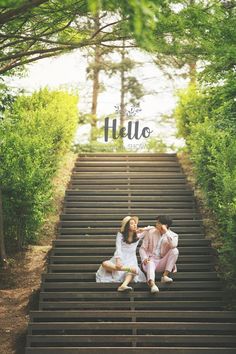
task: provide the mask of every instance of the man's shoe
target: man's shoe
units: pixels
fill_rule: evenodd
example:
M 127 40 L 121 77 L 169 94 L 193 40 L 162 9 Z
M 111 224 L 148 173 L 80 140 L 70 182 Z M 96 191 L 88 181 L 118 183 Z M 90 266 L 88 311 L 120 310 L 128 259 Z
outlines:
M 155 285 L 157 284 L 155 284 L 151 286 L 151 293 L 154 294 L 158 292 L 159 292 L 159 288 Z
M 173 279 L 165 275 L 166 276 L 162 276 L 161 281 L 163 283 L 169 283 L 173 282 Z

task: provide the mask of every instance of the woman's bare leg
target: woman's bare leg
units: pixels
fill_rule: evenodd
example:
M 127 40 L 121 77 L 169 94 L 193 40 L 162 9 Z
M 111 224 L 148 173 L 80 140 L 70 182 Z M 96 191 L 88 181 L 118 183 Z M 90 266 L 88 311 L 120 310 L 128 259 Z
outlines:
M 134 277 L 134 275 L 129 273 L 130 274 L 127 274 L 124 281 L 121 285 L 122 286 L 126 286 L 131 282 Z
M 102 267 L 108 271 L 108 272 L 117 271 L 126 271 L 137 274 L 137 271 L 135 267 L 131 267 L 123 266 L 121 268 L 117 268 L 117 266 L 111 262 L 109 261 L 105 261 L 102 263 Z
M 128 273 L 125 277 L 125 279 L 123 283 L 119 286 L 118 290 L 121 291 L 122 289 L 126 289 L 126 288 L 130 282 L 131 282 L 134 277 L 134 275 L 130 273 Z M 132 288 L 129 289 L 132 290 Z
M 107 261 L 105 261 L 102 263 L 102 267 L 108 271 L 108 272 L 117 271 L 116 265 L 111 262 Z

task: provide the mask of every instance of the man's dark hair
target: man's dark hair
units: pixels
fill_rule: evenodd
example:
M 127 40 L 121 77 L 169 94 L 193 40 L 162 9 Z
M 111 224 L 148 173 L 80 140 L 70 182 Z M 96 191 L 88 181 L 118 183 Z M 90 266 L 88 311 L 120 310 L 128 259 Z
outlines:
M 172 220 L 169 216 L 165 215 L 160 215 L 158 216 L 157 217 L 157 221 L 158 221 L 162 224 L 167 225 L 168 229 L 172 224 Z

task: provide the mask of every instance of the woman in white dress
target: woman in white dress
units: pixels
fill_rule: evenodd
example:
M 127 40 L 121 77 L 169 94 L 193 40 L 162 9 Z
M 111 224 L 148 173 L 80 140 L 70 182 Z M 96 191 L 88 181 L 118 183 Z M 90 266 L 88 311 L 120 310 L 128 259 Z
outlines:
M 96 273 L 96 282 L 119 282 L 123 283 L 116 289 L 119 291 L 133 290 L 131 289 L 133 288 L 127 285 L 132 281 L 137 282 L 146 282 L 146 278 L 144 274 L 138 266 L 136 251 L 138 245 L 140 241 L 144 236 L 145 232 L 140 232 L 137 228 L 138 221 L 138 217 L 134 216 L 126 216 L 122 221 L 120 230 L 117 234 L 116 239 L 116 249 L 114 254 L 112 258 L 108 260 L 104 261 Z

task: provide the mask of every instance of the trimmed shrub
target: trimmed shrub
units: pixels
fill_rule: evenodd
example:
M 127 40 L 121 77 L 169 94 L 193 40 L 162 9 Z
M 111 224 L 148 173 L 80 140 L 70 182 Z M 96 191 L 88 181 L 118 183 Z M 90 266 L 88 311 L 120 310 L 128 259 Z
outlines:
M 51 207 L 52 191 L 52 179 L 58 167 L 59 162 L 62 156 L 70 147 L 76 130 L 78 119 L 77 105 L 78 99 L 75 95 L 58 91 L 51 92 L 47 89 L 43 89 L 29 96 L 23 95 L 18 97 L 10 110 L 6 111 L 3 119 L 0 123 L 0 181 L 3 192 L 4 224 L 7 248 L 15 246 L 20 249 L 25 244 L 37 242 L 38 231 Z
M 199 106 L 199 93 L 193 91 L 189 97 L 187 90 L 180 98 L 180 102 L 175 113 L 179 124 L 179 133 L 185 138 L 189 152 L 194 168 L 197 181 L 201 188 L 204 192 L 208 206 L 211 208 L 217 217 L 222 246 L 218 249 L 220 270 L 222 277 L 228 281 L 228 286 L 233 290 L 232 295 L 236 289 L 236 188 L 236 153 L 235 126 L 232 119 L 235 108 L 234 102 L 230 99 L 224 105 L 222 102 L 222 94 L 219 98 L 219 92 L 224 92 L 222 87 L 218 89 L 212 88 L 206 92 L 200 108 Z M 189 114 L 189 108 L 191 105 L 191 114 Z M 204 91 L 200 94 L 203 98 Z M 229 110 L 232 114 L 228 117 Z

